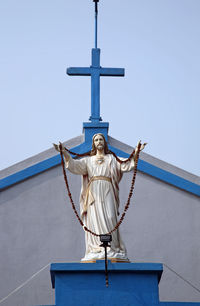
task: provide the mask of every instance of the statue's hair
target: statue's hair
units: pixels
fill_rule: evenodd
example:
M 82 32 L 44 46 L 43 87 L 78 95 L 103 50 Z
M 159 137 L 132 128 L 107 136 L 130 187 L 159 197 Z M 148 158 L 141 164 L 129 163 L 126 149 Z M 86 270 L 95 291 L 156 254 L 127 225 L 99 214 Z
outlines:
M 97 151 L 97 150 L 94 144 L 94 139 L 97 135 L 101 135 L 103 137 L 104 141 L 104 153 L 107 154 L 112 154 L 120 164 L 121 164 L 125 163 L 129 161 L 133 158 L 135 154 L 135 150 L 131 153 L 128 159 L 124 160 L 119 159 L 116 154 L 108 149 L 108 147 L 107 143 L 103 134 L 99 133 L 98 133 L 94 135 L 92 139 L 92 150 L 88 152 L 81 154 L 75 153 L 71 151 L 66 148 L 65 149 L 67 152 L 73 155 L 75 155 L 75 158 L 78 157 L 92 156 L 96 155 Z M 141 145 L 140 143 L 139 150 Z M 139 154 L 138 152 L 138 156 L 139 158 Z M 61 153 L 62 155 L 62 150 Z M 140 153 L 140 150 L 139 151 Z
M 104 140 L 104 152 L 105 154 L 109 154 L 110 152 L 108 148 L 108 146 L 105 138 L 103 134 L 102 133 L 98 133 L 94 135 L 93 134 L 92 143 L 92 149 L 90 153 L 91 156 L 96 155 L 97 151 L 96 146 L 95 148 L 94 140 L 97 135 L 103 136 L 102 137 Z

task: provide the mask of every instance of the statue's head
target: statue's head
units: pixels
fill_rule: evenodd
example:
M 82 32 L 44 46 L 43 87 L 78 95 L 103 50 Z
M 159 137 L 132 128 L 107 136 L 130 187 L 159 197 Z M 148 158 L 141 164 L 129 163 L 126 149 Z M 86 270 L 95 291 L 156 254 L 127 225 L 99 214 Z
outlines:
M 104 135 L 100 133 L 96 134 L 95 134 L 92 139 L 92 146 L 91 155 L 96 155 L 98 147 L 101 149 L 103 145 L 104 153 L 106 154 L 110 153 L 109 152 L 108 146 L 106 141 Z

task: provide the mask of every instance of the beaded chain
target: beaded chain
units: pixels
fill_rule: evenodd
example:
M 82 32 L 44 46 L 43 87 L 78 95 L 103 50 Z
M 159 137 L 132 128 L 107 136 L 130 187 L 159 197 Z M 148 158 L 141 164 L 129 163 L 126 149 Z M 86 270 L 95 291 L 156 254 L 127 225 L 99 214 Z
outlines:
M 129 195 L 127 201 L 120 219 L 119 220 L 116 225 L 110 232 L 106 233 L 106 235 L 110 235 L 115 231 L 116 231 L 123 221 L 130 204 L 131 196 L 132 198 L 134 188 L 137 171 L 137 166 L 139 158 L 141 144 L 139 142 L 137 154 L 136 155 L 134 168 L 132 180 Z M 69 198 L 72 206 L 72 208 L 80 224 L 83 228 L 84 230 L 93 235 L 97 237 L 101 236 L 100 235 L 92 231 L 85 226 L 78 213 L 73 200 L 72 195 L 70 191 L 69 185 L 66 173 L 62 149 L 61 143 L 59 147 L 60 149 L 61 162 L 63 171 L 64 179 L 68 193 Z M 113 154 L 116 159 L 121 163 L 125 163 L 130 160 L 133 156 L 136 150 L 132 150 L 134 151 L 130 154 L 129 158 L 123 161 L 118 158 L 114 153 L 110 151 L 109 153 Z M 78 157 L 89 156 L 91 152 L 83 153 L 85 154 L 80 154 L 74 153 L 69 150 L 65 148 L 65 150 L 71 154 L 75 155 Z
M 115 153 L 110 150 L 109 149 L 108 154 L 112 154 L 120 164 L 125 163 L 131 160 L 131 158 L 133 158 L 135 151 L 134 149 L 133 151 L 130 155 L 126 160 L 120 160 Z M 72 155 L 74 155 L 78 157 L 81 157 L 90 156 L 90 151 L 85 153 L 81 154 L 76 153 L 69 150 L 65 147 L 64 148 L 65 150 Z

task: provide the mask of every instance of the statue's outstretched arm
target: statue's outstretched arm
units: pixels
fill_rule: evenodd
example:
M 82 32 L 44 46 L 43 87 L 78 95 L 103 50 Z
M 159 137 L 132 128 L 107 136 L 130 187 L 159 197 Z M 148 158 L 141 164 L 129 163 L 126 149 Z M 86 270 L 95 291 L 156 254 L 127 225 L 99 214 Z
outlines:
M 53 145 L 57 152 L 58 151 L 60 153 L 61 149 L 64 156 L 66 161 L 68 161 L 70 157 L 69 153 L 65 150 L 64 146 L 60 141 L 59 145 L 53 143 Z
M 145 143 L 141 144 L 141 140 L 139 140 L 135 149 L 134 160 L 136 156 L 139 149 L 139 145 L 140 147 L 140 151 L 142 151 L 145 147 L 147 144 L 148 143 Z

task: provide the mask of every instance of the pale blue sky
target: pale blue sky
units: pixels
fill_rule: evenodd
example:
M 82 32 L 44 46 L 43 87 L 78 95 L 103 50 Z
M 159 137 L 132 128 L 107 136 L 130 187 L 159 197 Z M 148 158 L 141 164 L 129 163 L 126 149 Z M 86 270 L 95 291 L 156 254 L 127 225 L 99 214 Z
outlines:
M 100 0 L 99 9 L 99 41 L 98 45 L 101 49 L 101 65 L 107 67 L 125 67 L 125 78 L 101 78 L 101 115 L 104 121 L 110 121 L 109 135 L 133 146 L 140 140 L 148 142 L 145 151 L 150 154 L 185 170 L 200 175 L 199 157 L 200 153 L 199 133 L 200 129 L 199 119 L 200 115 L 200 0 Z M 94 6 L 92 0 L 1 0 L 0 5 L 0 35 L 1 39 L 0 58 L 1 143 L 0 158 L 0 169 L 5 168 L 51 147 L 52 142 L 64 141 L 82 134 L 82 122 L 88 121 L 90 113 L 90 77 L 68 77 L 65 72 L 68 66 L 90 66 L 90 51 L 94 44 Z

